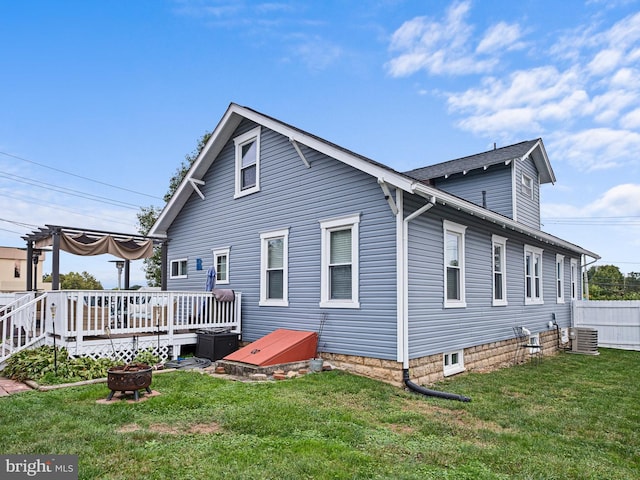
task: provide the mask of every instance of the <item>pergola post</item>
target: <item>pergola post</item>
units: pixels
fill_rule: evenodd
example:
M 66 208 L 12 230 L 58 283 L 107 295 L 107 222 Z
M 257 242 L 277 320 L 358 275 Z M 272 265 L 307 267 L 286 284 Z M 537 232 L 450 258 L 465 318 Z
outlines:
M 32 262 L 33 252 L 33 241 L 27 241 L 27 261 L 26 284 L 26 291 L 33 291 L 33 266 Z
M 52 244 L 53 248 L 52 255 L 52 290 L 56 291 L 60 289 L 60 276 L 59 272 L 60 266 L 60 232 L 57 228 L 53 233 L 52 237 L 53 241 Z

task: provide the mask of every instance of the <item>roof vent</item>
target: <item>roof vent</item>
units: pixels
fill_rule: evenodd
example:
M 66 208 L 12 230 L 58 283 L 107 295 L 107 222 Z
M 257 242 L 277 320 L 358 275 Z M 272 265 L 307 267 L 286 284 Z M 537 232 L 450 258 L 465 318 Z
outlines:
M 598 333 L 597 329 L 589 328 L 573 328 L 573 337 L 571 353 L 575 353 L 591 355 L 599 355 L 598 348 Z

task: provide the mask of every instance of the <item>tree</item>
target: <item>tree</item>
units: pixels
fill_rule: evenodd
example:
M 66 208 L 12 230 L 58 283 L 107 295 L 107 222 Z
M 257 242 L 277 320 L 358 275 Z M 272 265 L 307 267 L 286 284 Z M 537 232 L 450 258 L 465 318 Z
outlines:
M 200 154 L 211 136 L 212 132 L 205 132 L 199 140 L 195 149 L 189 154 L 185 155 L 185 159 L 181 163 L 169 181 L 169 187 L 167 192 L 163 198 L 165 202 L 168 202 L 176 191 L 186 174 Z M 145 274 L 149 286 L 156 287 L 161 285 L 162 272 L 161 257 L 161 248 L 155 245 L 153 257 L 146 258 L 143 262 Z M 143 235 L 147 235 L 162 210 L 158 207 L 152 205 L 148 207 L 141 207 L 141 211 L 137 214 L 138 224 L 138 232 Z
M 70 272 L 66 274 L 60 274 L 60 286 L 61 290 L 103 290 L 102 284 L 92 275 L 85 271 L 80 274 L 76 272 Z M 52 279 L 51 274 L 44 276 L 44 281 L 51 281 Z
M 611 265 L 601 265 L 603 266 L 591 267 L 587 272 L 589 283 L 589 288 L 590 298 L 594 300 L 621 300 L 624 296 L 624 277 L 617 266 Z

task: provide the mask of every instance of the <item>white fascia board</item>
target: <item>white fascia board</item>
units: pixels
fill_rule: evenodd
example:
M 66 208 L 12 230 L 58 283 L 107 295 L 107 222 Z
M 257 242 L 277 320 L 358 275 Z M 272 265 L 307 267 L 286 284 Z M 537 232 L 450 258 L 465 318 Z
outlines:
M 352 167 L 369 174 L 376 178 L 383 178 L 385 182 L 400 188 L 408 192 L 413 192 L 415 181 L 390 169 L 370 163 L 328 143 L 317 138 L 303 133 L 271 118 L 263 116 L 257 112 L 245 108 L 238 105 L 233 105 L 234 111 L 246 118 L 264 126 L 298 143 L 301 143 L 319 152 L 336 159 Z
M 539 230 L 533 229 L 510 219 L 452 195 L 445 192 L 423 184 L 416 184 L 415 189 L 415 193 L 421 196 L 429 198 L 436 197 L 436 203 L 449 206 L 463 212 L 498 225 L 503 228 L 512 230 L 530 237 L 541 242 L 560 247 L 581 254 L 586 255 L 597 260 L 602 257 L 581 247 Z
M 174 193 L 163 209 L 149 232 L 151 236 L 157 235 L 161 236 L 166 234 L 166 230 L 183 207 L 191 194 L 191 180 L 200 180 L 208 170 L 212 163 L 215 159 L 239 124 L 242 118 L 235 115 L 234 108 L 234 104 L 231 104 L 216 127 L 208 141 Z
M 542 177 L 543 183 L 550 183 L 555 184 L 556 178 L 547 155 L 544 145 L 541 139 L 538 139 L 535 145 L 522 157 L 523 159 L 531 156 L 535 164 L 539 174 Z M 535 150 L 539 150 L 539 155 L 535 155 Z

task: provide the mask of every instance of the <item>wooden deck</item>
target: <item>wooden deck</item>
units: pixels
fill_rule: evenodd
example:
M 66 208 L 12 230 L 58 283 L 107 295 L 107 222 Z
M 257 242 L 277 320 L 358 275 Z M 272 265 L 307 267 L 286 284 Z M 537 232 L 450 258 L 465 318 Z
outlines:
M 0 366 L 12 354 L 23 349 L 45 344 L 65 347 L 72 356 L 112 357 L 127 361 L 131 360 L 139 350 L 151 349 L 157 356 L 177 358 L 183 345 L 195 344 L 198 330 L 230 331 L 241 334 L 241 293 L 235 292 L 231 301 L 219 301 L 213 292 L 126 291 L 89 291 L 65 290 L 46 292 L 37 297 L 30 293 L 0 310 Z

